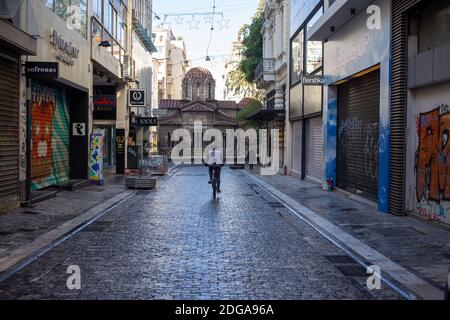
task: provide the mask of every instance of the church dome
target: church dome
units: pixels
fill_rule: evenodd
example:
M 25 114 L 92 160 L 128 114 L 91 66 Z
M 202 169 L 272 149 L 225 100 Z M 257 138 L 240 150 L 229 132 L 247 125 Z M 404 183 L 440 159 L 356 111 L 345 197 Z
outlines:
M 213 78 L 212 74 L 211 73 L 208 69 L 200 67 L 194 67 L 196 68 L 192 68 L 186 73 L 185 78 L 192 81 L 197 79 L 206 80 L 212 80 Z

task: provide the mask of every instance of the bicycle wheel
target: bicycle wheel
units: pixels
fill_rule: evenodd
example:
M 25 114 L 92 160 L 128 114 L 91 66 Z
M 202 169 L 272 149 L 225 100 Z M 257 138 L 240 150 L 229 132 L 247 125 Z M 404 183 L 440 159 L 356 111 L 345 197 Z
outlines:
M 212 189 L 213 187 L 213 196 L 214 200 L 216 200 L 217 194 L 217 182 L 216 178 L 213 178 Z

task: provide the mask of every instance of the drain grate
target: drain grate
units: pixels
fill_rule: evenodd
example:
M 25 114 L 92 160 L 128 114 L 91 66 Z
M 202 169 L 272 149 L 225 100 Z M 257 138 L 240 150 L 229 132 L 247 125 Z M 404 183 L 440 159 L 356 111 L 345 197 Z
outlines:
M 422 232 L 414 228 L 410 227 L 386 227 L 384 228 L 379 228 L 375 229 L 376 233 L 377 233 L 383 236 L 392 237 L 412 237 L 424 235 L 425 233 Z
M 13 234 L 13 232 L 7 231 L 0 231 L 0 236 L 7 236 Z
M 20 228 L 19 230 L 18 228 L 16 232 L 19 233 L 31 233 L 35 231 L 37 229 L 25 228 Z
M 37 215 L 42 213 L 42 212 L 34 210 L 27 210 L 20 212 L 21 214 L 28 215 Z
M 336 268 L 346 276 L 353 277 L 366 277 L 368 276 L 366 268 L 360 265 L 350 264 L 348 265 L 337 265 Z
M 272 202 L 274 203 L 269 203 L 270 207 L 275 208 L 283 208 L 285 207 L 282 203 L 278 202 Z
M 111 221 L 97 221 L 92 223 L 83 229 L 82 232 L 102 232 L 107 228 L 112 225 L 113 222 Z
M 332 255 L 330 256 L 325 256 L 331 263 L 336 264 L 357 264 L 357 263 L 354 259 L 349 256 L 345 255 Z
M 209 175 L 207 174 L 177 174 L 174 176 L 179 177 L 205 177 Z
M 339 210 L 342 212 L 351 212 L 358 211 L 358 209 L 354 208 L 343 208 Z

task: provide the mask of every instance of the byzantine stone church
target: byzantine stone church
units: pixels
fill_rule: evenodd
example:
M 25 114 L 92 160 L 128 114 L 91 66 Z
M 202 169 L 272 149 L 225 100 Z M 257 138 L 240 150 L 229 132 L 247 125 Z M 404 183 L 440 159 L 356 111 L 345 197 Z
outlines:
M 243 108 L 234 101 L 219 101 L 215 99 L 216 83 L 210 71 L 204 68 L 198 67 L 189 70 L 184 77 L 182 84 L 182 100 L 161 100 L 158 108 L 167 110 L 167 114 L 159 118 L 159 138 L 160 150 L 169 155 L 171 150 L 179 141 L 172 141 L 172 135 L 174 130 L 182 128 L 189 130 L 193 139 L 194 121 L 202 121 L 204 130 L 212 128 L 222 131 L 224 138 L 227 129 L 238 129 L 238 124 L 235 119 L 236 115 Z M 202 146 L 196 145 L 192 147 L 205 147 L 211 142 L 204 142 Z

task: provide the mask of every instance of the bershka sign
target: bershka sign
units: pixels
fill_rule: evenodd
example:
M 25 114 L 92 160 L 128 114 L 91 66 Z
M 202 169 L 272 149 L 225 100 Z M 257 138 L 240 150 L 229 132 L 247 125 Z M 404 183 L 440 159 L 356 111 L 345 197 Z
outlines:
M 128 95 L 128 106 L 131 107 L 146 107 L 147 102 L 146 95 L 146 90 L 144 89 L 130 89 Z
M 59 79 L 59 64 L 56 62 L 25 62 L 25 73 L 27 78 L 34 79 Z
M 303 75 L 302 78 L 302 82 L 304 86 L 324 86 L 325 84 L 325 80 L 324 76 L 320 75 Z
M 72 42 L 67 41 L 54 29 L 50 36 L 50 43 L 57 49 L 57 53 L 56 58 L 61 61 L 69 65 L 74 65 L 75 61 L 74 59 L 78 58 L 80 50 L 73 45 Z

